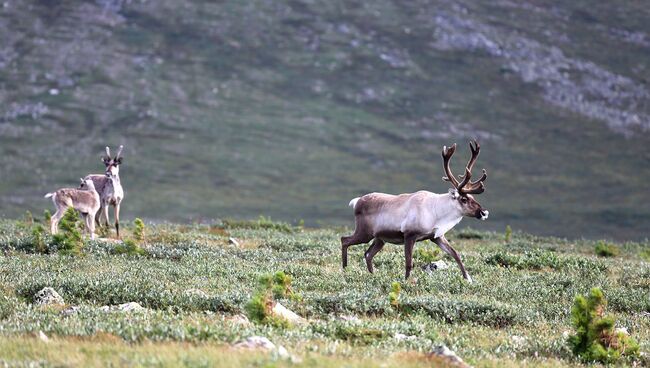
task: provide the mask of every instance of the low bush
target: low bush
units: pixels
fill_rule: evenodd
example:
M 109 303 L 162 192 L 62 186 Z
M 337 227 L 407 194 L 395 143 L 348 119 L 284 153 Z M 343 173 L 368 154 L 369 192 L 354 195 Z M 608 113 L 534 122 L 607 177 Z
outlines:
M 595 247 L 595 254 L 601 257 L 614 257 L 618 255 L 619 253 L 619 248 L 613 244 L 608 243 L 604 241 L 598 241 Z
M 77 211 L 73 208 L 69 208 L 65 213 L 59 224 L 59 229 L 60 231 L 52 236 L 53 244 L 57 246 L 57 249 L 60 254 L 71 255 L 80 255 L 83 247 L 83 242 L 79 227 L 79 217 Z
M 138 218 L 136 218 L 133 222 L 133 239 L 139 243 L 145 242 L 145 225 L 142 219 Z
M 132 256 L 143 256 L 147 255 L 147 251 L 142 248 L 132 239 L 128 239 L 121 244 L 115 246 L 114 251 L 115 254 L 124 254 Z
M 293 233 L 296 229 L 291 225 L 284 222 L 276 222 L 272 221 L 270 217 L 260 216 L 257 221 L 244 221 L 228 219 L 223 221 L 223 227 L 227 229 L 262 229 L 273 230 L 282 232 L 287 233 Z
M 581 295 L 576 296 L 571 312 L 572 323 L 577 333 L 569 337 L 568 342 L 574 354 L 588 362 L 596 361 L 608 364 L 613 363 L 624 357 L 636 357 L 639 353 L 639 344 L 623 331 L 618 331 L 614 329 L 615 322 L 614 318 L 605 314 L 606 300 L 600 288 L 593 288 L 587 298 Z

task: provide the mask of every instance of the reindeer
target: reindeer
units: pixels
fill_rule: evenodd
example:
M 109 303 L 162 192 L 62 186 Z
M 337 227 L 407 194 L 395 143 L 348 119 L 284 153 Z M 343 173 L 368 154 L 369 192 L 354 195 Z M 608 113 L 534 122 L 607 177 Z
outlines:
M 94 233 L 95 227 L 94 218 L 100 207 L 100 199 L 99 195 L 96 191 L 93 181 L 89 179 L 81 179 L 81 189 L 71 188 L 63 188 L 51 193 L 47 193 L 44 197 L 51 198 L 56 208 L 56 212 L 51 218 L 51 233 L 56 234 L 58 230 L 58 224 L 60 220 L 64 215 L 67 209 L 71 207 L 79 211 L 82 215 L 84 219 L 86 230 L 90 233 L 91 239 L 94 239 Z
M 426 191 L 396 195 L 380 193 L 371 193 L 351 200 L 349 205 L 354 209 L 355 219 L 355 230 L 353 235 L 341 237 L 342 251 L 342 268 L 347 267 L 347 249 L 352 245 L 366 243 L 374 239 L 364 256 L 368 271 L 373 272 L 372 258 L 383 248 L 385 243 L 404 244 L 405 258 L 405 279 L 409 278 L 412 267 L 412 259 L 414 244 L 419 241 L 429 239 L 436 243 L 440 248 L 455 259 L 465 279 L 471 283 L 472 279 L 467 272 L 459 255 L 443 235 L 461 221 L 464 216 L 487 220 L 489 213 L 474 199 L 473 194 L 481 194 L 484 190 L 484 182 L 487 177 L 485 169 L 478 180 L 471 181 L 471 171 L 480 151 L 480 145 L 475 140 L 470 142 L 471 157 L 465 169 L 465 175 L 459 175 L 460 182 L 454 177 L 449 166 L 450 160 L 456 149 L 456 144 L 448 148 L 443 146 L 442 157 L 446 176 L 442 179 L 449 182 L 454 186 L 446 194 L 438 194 Z
M 121 202 L 124 198 L 124 194 L 119 175 L 119 166 L 122 162 L 122 157 L 121 155 L 123 148 L 120 144 L 117 154 L 111 159 L 110 148 L 106 146 L 106 156 L 101 158 L 106 167 L 105 174 L 95 174 L 87 175 L 85 178 L 93 181 L 96 190 L 100 197 L 100 201 L 101 207 L 95 218 L 97 225 L 101 226 L 101 220 L 103 217 L 105 226 L 109 226 L 109 218 L 108 211 L 111 204 L 114 208 L 115 224 L 117 238 L 120 239 L 119 224 L 119 215 Z

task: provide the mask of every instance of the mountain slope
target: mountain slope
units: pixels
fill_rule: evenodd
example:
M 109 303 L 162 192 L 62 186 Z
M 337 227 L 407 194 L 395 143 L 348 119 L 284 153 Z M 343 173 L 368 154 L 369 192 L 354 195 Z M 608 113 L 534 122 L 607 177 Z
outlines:
M 462 144 L 453 166 L 458 173 L 467 158 L 466 141 L 476 136 L 484 149 L 477 167 L 486 167 L 490 176 L 480 202 L 494 214 L 487 223 L 464 221 L 465 225 L 501 230 L 506 224 L 537 233 L 576 237 L 644 238 L 650 215 L 648 204 L 650 106 L 649 91 L 650 29 L 647 9 L 635 0 L 596 5 L 585 1 L 472 2 L 468 1 L 357 2 L 261 1 L 241 3 L 100 0 L 96 1 L 8 1 L 0 11 L 0 30 L 3 41 L 0 53 L 0 213 L 9 216 L 49 206 L 41 194 L 58 186 L 75 185 L 77 177 L 103 170 L 99 158 L 105 145 L 126 145 L 122 178 L 127 191 L 123 216 L 176 220 L 229 216 L 252 217 L 262 214 L 285 220 L 305 219 L 308 224 L 352 224 L 347 201 L 368 191 L 405 192 L 423 189 L 444 191 L 440 153 L 443 144 Z

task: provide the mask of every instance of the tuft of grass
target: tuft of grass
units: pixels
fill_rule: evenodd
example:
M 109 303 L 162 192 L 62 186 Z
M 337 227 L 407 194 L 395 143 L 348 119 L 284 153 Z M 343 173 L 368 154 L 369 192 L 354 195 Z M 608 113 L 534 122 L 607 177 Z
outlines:
M 66 255 L 80 255 L 84 244 L 82 238 L 79 228 L 80 220 L 77 211 L 73 208 L 69 208 L 65 213 L 59 224 L 59 229 L 60 231 L 52 236 L 53 242 L 57 247 L 59 253 Z
M 593 288 L 587 298 L 581 295 L 576 296 L 571 312 L 571 320 L 576 333 L 568 338 L 568 342 L 574 354 L 586 362 L 600 362 L 608 364 L 616 362 L 624 357 L 637 357 L 639 353 L 639 346 L 637 342 L 623 331 L 614 330 L 615 321 L 612 316 L 605 315 L 606 300 L 602 291 L 598 288 Z
M 598 241 L 594 249 L 595 249 L 596 256 L 597 255 L 601 257 L 614 257 L 618 256 L 620 252 L 618 247 L 613 244 L 605 242 L 606 241 L 600 240 L 602 241 Z
M 641 251 L 640 254 L 641 258 L 647 262 L 650 262 L 650 248 L 649 248 Z

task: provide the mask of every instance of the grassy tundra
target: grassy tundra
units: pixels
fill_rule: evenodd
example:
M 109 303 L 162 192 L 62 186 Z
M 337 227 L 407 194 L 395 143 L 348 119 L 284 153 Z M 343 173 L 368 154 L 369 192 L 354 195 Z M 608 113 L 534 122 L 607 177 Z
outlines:
M 608 300 L 607 311 L 639 342 L 641 352 L 650 352 L 650 270 L 648 243 L 617 244 L 617 257 L 598 257 L 595 252 L 596 242 L 542 238 L 514 232 L 506 242 L 503 234 L 464 230 L 451 233 L 449 238 L 462 255 L 475 283 L 465 282 L 452 260 L 445 259 L 450 268 L 426 273 L 420 267 L 440 256 L 431 242 L 417 244 L 412 280 L 403 282 L 403 247 L 387 245 L 375 259 L 375 274 L 368 274 L 363 263 L 363 246 L 350 247 L 350 267 L 341 271 L 339 238 L 345 229 L 305 229 L 262 219 L 255 222 L 225 222 L 211 226 L 160 225 L 137 229 L 131 237 L 141 239 L 136 251 L 114 242 L 86 241 L 80 256 L 57 255 L 48 235 L 35 242 L 31 226 L 19 221 L 0 221 L 0 363 L 21 366 L 26 364 L 96 366 L 102 365 L 209 366 L 283 366 L 301 364 L 312 366 L 428 366 L 446 361 L 428 355 L 433 346 L 446 344 L 468 363 L 477 366 L 576 366 L 582 364 L 570 351 L 566 334 L 572 333 L 570 309 L 576 295 L 587 293 L 593 286 L 601 287 Z M 238 322 L 233 316 L 245 312 L 262 275 L 283 271 L 291 277 L 292 297 L 277 299 L 284 305 L 307 319 L 306 323 L 282 327 L 271 324 Z M 253 334 L 264 336 L 288 349 L 291 359 L 272 352 L 239 350 L 231 345 Z M 67 305 L 41 306 L 34 304 L 33 295 L 46 286 L 56 288 Z M 139 302 L 145 310 L 129 312 L 105 312 L 100 307 L 128 302 Z M 77 313 L 61 313 L 71 306 L 78 306 Z M 394 281 L 401 282 L 401 291 L 395 292 Z M 39 330 L 50 339 L 39 338 Z M 640 358 L 647 365 L 647 355 Z

